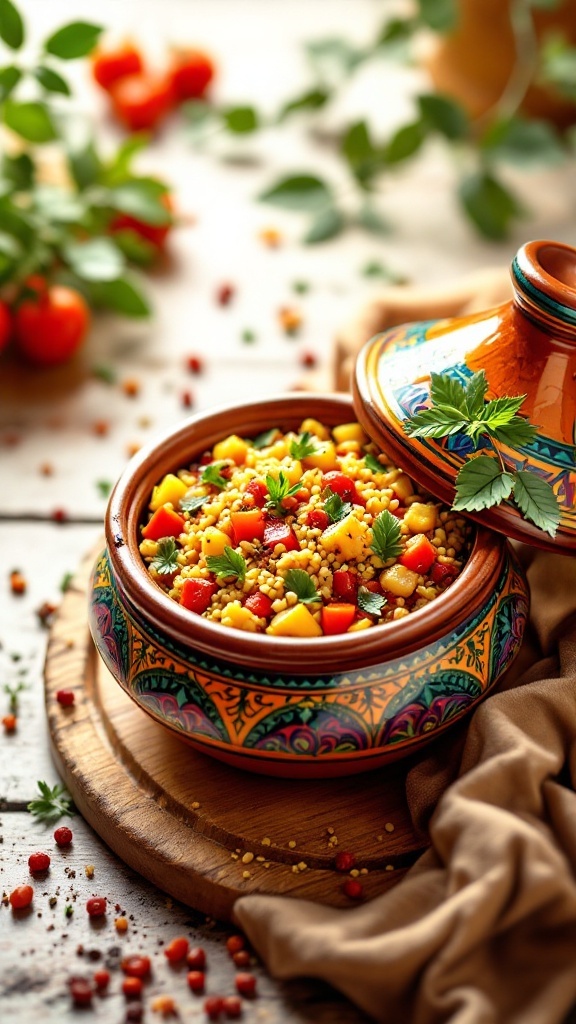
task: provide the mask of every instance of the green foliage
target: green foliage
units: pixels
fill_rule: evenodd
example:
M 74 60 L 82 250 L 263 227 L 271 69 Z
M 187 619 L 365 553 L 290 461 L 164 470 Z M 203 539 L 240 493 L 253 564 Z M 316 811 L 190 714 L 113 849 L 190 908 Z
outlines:
M 524 210 L 511 192 L 489 172 L 481 170 L 463 179 L 460 184 L 458 194 L 463 208 L 471 220 L 485 237 L 497 241 L 505 239 L 511 222 L 523 215 Z
M 259 200 L 289 209 L 307 211 L 316 210 L 320 207 L 329 205 L 332 200 L 332 192 L 330 186 L 317 176 L 305 174 L 285 176 L 280 179 L 259 196 Z
M 222 110 L 222 115 L 225 127 L 233 134 L 249 134 L 255 132 L 259 127 L 259 117 L 257 111 L 251 106 L 237 106 Z
M 382 609 L 387 603 L 387 599 L 382 595 L 371 591 L 365 587 L 360 586 L 357 595 L 357 603 L 360 610 L 367 614 L 377 617 L 381 617 Z
M 300 488 L 300 483 L 290 486 L 289 479 L 284 470 L 280 470 L 277 478 L 273 477 L 272 474 L 267 474 L 265 480 L 268 491 L 269 498 L 265 504 L 265 508 L 274 510 L 278 515 L 284 515 L 286 511 L 282 505 L 283 500 L 296 494 Z
M 372 531 L 372 542 L 370 546 L 373 552 L 384 562 L 392 558 L 396 558 L 402 552 L 401 537 L 401 527 L 398 519 L 387 510 L 379 514 L 373 522 Z
M 16 51 L 22 46 L 25 37 L 24 28 L 21 16 L 11 0 L 0 0 L 0 37 L 8 47 Z
M 236 578 L 240 584 L 244 581 L 247 567 L 244 557 L 230 546 L 226 546 L 223 553 L 219 555 L 206 556 L 206 562 L 208 569 L 216 575 L 218 579 Z
M 323 597 L 317 591 L 313 581 L 307 572 L 302 569 L 289 569 L 284 575 L 285 592 L 289 591 L 293 592 L 301 603 L 310 604 L 321 602 Z
M 156 554 L 150 563 L 150 568 L 159 575 L 170 575 L 178 571 L 179 565 L 177 558 L 178 549 L 173 537 L 165 537 L 158 541 Z
M 40 821 L 51 823 L 66 815 L 74 814 L 72 802 L 64 786 L 60 783 L 51 788 L 45 781 L 38 781 L 39 797 L 28 803 L 27 810 Z
M 323 508 L 332 524 L 341 520 L 350 514 L 353 509 L 352 503 L 343 501 L 340 495 L 334 492 L 328 486 L 323 493 Z
M 77 59 L 89 55 L 95 47 L 104 28 L 89 23 L 78 21 L 69 24 L 56 31 L 45 41 L 45 52 L 64 60 Z
M 52 141 L 58 137 L 49 110 L 43 103 L 35 101 L 19 102 L 9 99 L 4 103 L 3 116 L 5 125 L 26 140 L 35 143 L 44 143 Z

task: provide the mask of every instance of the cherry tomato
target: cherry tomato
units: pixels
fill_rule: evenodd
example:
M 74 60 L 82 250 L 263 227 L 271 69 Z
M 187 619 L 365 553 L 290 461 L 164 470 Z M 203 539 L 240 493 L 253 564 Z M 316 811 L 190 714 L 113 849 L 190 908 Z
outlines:
M 6 303 L 0 301 L 0 351 L 2 351 L 7 345 L 10 338 L 12 327 L 12 319 L 9 307 Z
M 28 860 L 29 869 L 32 874 L 48 870 L 50 863 L 50 856 L 43 852 L 37 852 L 32 854 L 31 854 Z
M 93 992 L 89 980 L 83 977 L 77 977 L 75 976 L 69 979 L 68 984 L 71 997 L 75 1006 L 87 1006 L 91 1004 L 93 996 Z
M 246 997 L 251 998 L 256 995 L 256 978 L 252 973 L 239 972 L 235 978 L 235 982 L 236 988 L 239 994 Z
M 29 885 L 19 885 L 11 893 L 9 897 L 9 902 L 13 909 L 22 909 L 27 907 L 32 903 L 34 892 L 33 888 Z
M 348 570 L 339 569 L 334 571 L 333 576 L 333 594 L 334 598 L 341 599 L 355 603 L 357 596 L 357 589 L 358 579 L 357 575 Z
M 306 522 L 309 527 L 324 530 L 330 525 L 330 520 L 328 515 L 323 509 L 312 509 L 307 515 Z
M 127 214 L 119 214 L 110 222 L 109 229 L 112 234 L 122 231 L 129 230 L 134 232 L 160 250 L 163 249 L 173 225 L 171 221 L 165 224 L 159 225 L 148 224 Z M 170 214 L 173 210 L 173 202 L 169 193 L 164 193 L 159 200 Z
M 86 909 L 90 917 L 101 917 L 106 913 L 107 905 L 107 901 L 105 897 L 91 897 L 86 904 Z
M 130 75 L 140 74 L 143 70 L 143 61 L 140 53 L 131 43 L 127 42 L 117 48 L 106 51 L 97 51 L 93 57 L 92 68 L 92 75 L 97 84 L 107 91 L 118 81 Z
M 71 288 L 56 285 L 48 288 L 44 295 L 24 300 L 17 309 L 15 316 L 15 329 L 16 339 L 19 350 L 28 361 L 42 367 L 56 366 L 70 359 L 80 346 L 87 332 L 90 322 L 90 314 L 87 304 L 81 295 Z
M 215 73 L 215 65 L 208 55 L 200 51 L 190 49 L 176 52 L 170 72 L 170 81 L 176 102 L 181 102 L 203 96 L 208 86 L 214 77 Z
M 357 504 L 365 505 L 365 501 L 359 494 L 356 489 L 355 481 L 338 471 L 331 471 L 323 474 L 322 483 L 322 487 L 329 487 L 332 492 L 337 493 L 344 502 L 351 502 Z
M 222 1006 L 225 1016 L 231 1019 L 239 1019 L 242 1015 L 242 1002 L 238 996 L 232 995 L 223 998 L 222 1002 Z
M 150 974 L 151 964 L 149 957 L 142 955 L 131 955 L 122 961 L 121 966 L 123 973 L 131 977 L 142 978 L 146 977 Z
M 110 974 L 108 970 L 104 969 L 100 969 L 94 973 L 93 978 L 94 983 L 99 991 L 103 991 L 107 989 L 109 985 L 110 981 Z
M 189 943 L 187 938 L 183 937 L 179 937 L 170 941 L 164 950 L 164 954 L 169 962 L 178 962 L 182 960 L 187 956 L 189 948 Z
M 193 947 L 189 952 L 187 956 L 187 963 L 190 968 L 196 971 L 203 971 L 206 964 L 206 955 L 204 949 L 200 947 Z
M 121 988 L 124 995 L 127 999 L 136 999 L 141 995 L 143 988 L 143 980 L 139 977 L 129 976 L 123 979 Z
M 160 76 L 143 73 L 124 78 L 117 82 L 110 91 L 114 112 L 118 119 L 131 131 L 145 130 L 154 128 L 170 109 L 172 98 L 170 83 Z
M 196 970 L 188 971 L 187 978 L 188 985 L 192 992 L 199 994 L 203 994 L 205 987 L 205 975 L 203 971 Z
M 58 846 L 63 847 L 70 845 L 73 838 L 73 833 L 67 826 L 61 826 L 54 831 L 54 840 Z

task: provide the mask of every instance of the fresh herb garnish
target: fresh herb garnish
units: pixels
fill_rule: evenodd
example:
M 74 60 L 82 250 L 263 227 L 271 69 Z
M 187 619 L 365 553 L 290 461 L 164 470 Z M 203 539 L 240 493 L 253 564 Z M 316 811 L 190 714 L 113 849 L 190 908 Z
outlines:
M 358 590 L 357 595 L 357 603 L 359 608 L 367 614 L 380 617 L 382 612 L 382 608 L 387 604 L 386 598 L 382 595 L 371 591 L 366 588 L 361 586 Z
M 371 472 L 376 473 L 381 473 L 385 471 L 384 467 L 373 453 L 369 452 L 365 455 L 364 459 L 366 466 Z
M 384 562 L 399 555 L 402 551 L 402 546 L 400 542 L 401 534 L 401 527 L 399 521 L 386 509 L 378 515 L 372 524 L 372 542 L 370 546 L 373 552 Z
M 237 578 L 239 582 L 243 582 L 245 577 L 247 565 L 244 557 L 230 546 L 226 546 L 222 555 L 211 555 L 207 556 L 206 561 L 209 571 L 216 573 L 217 578 L 228 578 L 232 577 Z
M 159 575 L 169 575 L 178 571 L 179 565 L 177 558 L 178 551 L 174 538 L 161 538 L 158 542 L 157 553 L 150 563 L 150 568 Z
M 269 500 L 265 503 L 265 508 L 270 509 L 274 509 L 279 515 L 284 515 L 287 511 L 282 507 L 282 502 L 285 498 L 290 497 L 297 493 L 300 489 L 300 483 L 290 486 L 289 479 L 284 471 L 280 470 L 277 480 L 271 474 L 267 474 L 265 480 L 269 496 Z
M 12 686 L 9 684 L 4 684 L 4 692 L 9 696 L 9 711 L 13 714 L 18 713 L 19 694 L 30 687 L 28 685 L 21 681 Z
M 301 460 L 318 453 L 321 449 L 318 438 L 310 432 L 306 431 L 300 435 L 298 439 L 291 442 L 289 448 L 290 454 L 294 459 Z
M 184 497 L 180 500 L 179 505 L 181 511 L 189 512 L 191 514 L 195 513 L 205 504 L 209 501 L 209 497 L 206 495 L 201 495 L 203 496 Z
M 53 822 L 65 815 L 73 815 L 72 801 L 63 784 L 56 784 L 52 789 L 45 781 L 38 781 L 37 785 L 40 792 L 40 797 L 28 803 L 27 809 L 34 817 L 47 822 Z
M 96 481 L 95 485 L 101 497 L 106 498 L 110 495 L 113 485 L 111 481 L 105 479 Z
M 73 573 L 67 571 L 63 576 L 60 583 L 60 590 L 62 593 L 66 593 L 70 586 L 72 582 L 73 578 Z
M 349 502 L 344 502 L 339 494 L 335 493 L 328 486 L 323 493 L 324 501 L 323 508 L 329 518 L 331 523 L 336 523 L 344 518 L 352 512 L 354 506 Z
M 113 367 L 102 364 L 93 366 L 91 371 L 93 376 L 107 384 L 111 385 L 115 383 L 117 379 L 117 372 Z
M 260 450 L 273 444 L 276 439 L 282 434 L 279 428 L 273 428 L 265 432 L 261 433 L 253 440 L 252 445 L 255 449 Z
M 298 599 L 302 603 L 316 603 L 322 601 L 322 597 L 316 589 L 313 581 L 307 572 L 301 569 L 289 569 L 284 576 L 285 590 L 295 593 Z
M 488 439 L 494 454 L 473 456 L 460 468 L 455 481 L 456 495 L 453 506 L 454 510 L 476 512 L 496 505 L 511 498 L 527 520 L 554 537 L 560 521 L 559 502 L 550 484 L 531 471 L 508 469 L 496 441 L 512 447 L 521 447 L 531 443 L 538 429 L 517 413 L 527 396 L 506 396 L 485 402 L 488 385 L 483 369 L 473 375 L 465 386 L 447 375 L 431 373 L 430 408 L 415 414 L 404 423 L 404 430 L 410 436 L 439 438 L 461 433 L 469 436 L 476 451 L 482 438 Z
M 227 480 L 220 472 L 223 466 L 227 466 L 227 463 L 223 461 L 211 463 L 203 468 L 200 482 L 210 484 L 220 489 L 224 489 L 227 485 Z

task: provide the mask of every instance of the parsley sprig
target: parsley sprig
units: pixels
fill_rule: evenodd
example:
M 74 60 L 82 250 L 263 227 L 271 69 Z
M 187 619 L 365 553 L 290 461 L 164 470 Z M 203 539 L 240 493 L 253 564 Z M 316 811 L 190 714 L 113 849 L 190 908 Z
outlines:
M 321 450 L 321 446 L 316 436 L 306 431 L 300 435 L 298 439 L 291 442 L 289 447 L 290 455 L 295 459 L 302 460 L 315 454 Z
M 329 518 L 331 523 L 335 523 L 340 521 L 352 512 L 354 506 L 349 502 L 344 502 L 339 494 L 335 493 L 328 486 L 323 493 L 324 501 L 323 508 Z
M 156 556 L 150 561 L 150 568 L 159 575 L 169 575 L 179 570 L 179 564 L 177 560 L 178 550 L 174 538 L 162 538 L 158 541 L 157 552 Z
M 383 510 L 375 519 L 372 526 L 372 541 L 370 546 L 373 552 L 384 562 L 401 554 L 402 546 L 400 542 L 401 534 L 401 528 L 398 519 L 387 510 Z
M 37 781 L 40 796 L 28 803 L 27 809 L 35 818 L 48 822 L 53 822 L 66 815 L 70 815 L 74 813 L 71 799 L 63 784 L 57 784 L 51 788 L 45 781 Z
M 279 470 L 278 479 L 267 473 L 265 480 L 268 491 L 269 498 L 265 505 L 265 509 L 274 509 L 279 515 L 284 515 L 287 511 L 282 507 L 282 502 L 285 498 L 290 497 L 297 493 L 300 489 L 300 482 L 290 487 L 290 482 L 284 470 Z
M 302 603 L 316 603 L 322 601 L 322 597 L 317 591 L 313 581 L 307 572 L 301 569 L 289 569 L 284 576 L 285 590 L 295 593 L 298 599 Z
M 180 500 L 179 505 L 181 511 L 188 512 L 191 514 L 195 514 L 204 504 L 208 503 L 210 499 L 206 494 L 201 496 L 185 496 Z
M 485 402 L 488 385 L 485 374 L 483 369 L 473 375 L 465 386 L 448 375 L 431 373 L 430 407 L 410 417 L 403 426 L 409 436 L 433 438 L 447 437 L 459 432 L 468 435 L 477 451 L 483 437 L 489 440 L 493 454 L 473 455 L 460 469 L 456 478 L 456 496 L 453 505 L 454 510 L 475 512 L 495 506 L 506 500 L 512 500 L 526 518 L 554 538 L 560 519 L 560 506 L 551 485 L 532 471 L 508 469 L 497 442 L 517 449 L 530 444 L 537 433 L 537 428 L 518 413 L 527 395 L 505 396 Z
M 252 446 L 258 450 L 262 450 L 263 448 L 271 446 L 281 435 L 280 429 L 276 427 L 259 434 L 253 439 Z
M 244 580 L 247 568 L 245 558 L 230 546 L 226 546 L 221 555 L 207 555 L 206 562 L 209 570 L 215 573 L 218 579 L 236 578 L 241 584 Z
M 202 469 L 201 482 L 210 484 L 220 489 L 224 489 L 227 485 L 227 480 L 221 473 L 221 469 L 228 464 L 224 461 L 218 461 L 207 465 Z
M 382 613 L 382 609 L 387 603 L 386 598 L 382 595 L 371 591 L 365 587 L 360 586 L 358 590 L 357 595 L 357 603 L 359 608 L 367 614 L 380 617 Z

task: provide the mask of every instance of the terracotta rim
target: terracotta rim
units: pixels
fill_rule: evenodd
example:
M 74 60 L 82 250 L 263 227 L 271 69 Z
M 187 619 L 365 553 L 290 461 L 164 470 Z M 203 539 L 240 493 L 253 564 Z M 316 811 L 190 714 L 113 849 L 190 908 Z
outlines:
M 138 549 L 138 528 L 153 485 L 168 471 L 175 470 L 232 431 L 249 436 L 275 425 L 285 429 L 294 427 L 311 414 L 332 426 L 356 418 L 350 395 L 296 394 L 273 396 L 269 400 L 216 409 L 195 415 L 139 452 L 132 459 L 113 490 L 106 513 L 106 536 L 112 568 L 120 591 L 140 614 L 177 643 L 209 655 L 266 671 L 278 668 L 304 674 L 313 673 L 344 672 L 400 657 L 451 632 L 455 626 L 481 608 L 489 598 L 501 573 L 506 547 L 504 539 L 487 530 L 478 527 L 467 564 L 445 595 L 403 620 L 361 633 L 307 640 L 242 633 L 190 614 L 164 594 L 148 576 Z
M 522 246 L 512 261 L 511 272 L 517 300 L 523 308 L 554 323 L 564 325 L 564 331 L 575 340 L 574 333 L 576 326 L 576 249 L 567 244 L 545 240 L 530 241 Z

